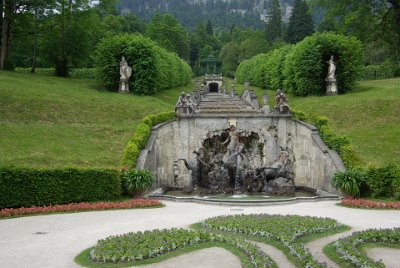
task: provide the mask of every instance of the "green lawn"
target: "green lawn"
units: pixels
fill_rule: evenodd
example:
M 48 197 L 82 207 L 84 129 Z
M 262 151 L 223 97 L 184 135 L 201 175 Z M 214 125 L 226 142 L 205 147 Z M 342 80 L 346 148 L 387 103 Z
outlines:
M 0 72 L 0 165 L 37 166 L 55 167 L 64 166 L 119 167 L 119 159 L 128 140 L 133 133 L 136 126 L 145 115 L 152 114 L 173 109 L 180 92 L 192 90 L 192 84 L 186 87 L 162 91 L 153 97 L 115 94 L 104 90 L 97 82 L 90 80 L 69 79 L 37 75 Z M 338 133 L 348 135 L 360 156 L 368 163 L 380 166 L 390 162 L 400 165 L 400 78 L 392 79 L 360 82 L 359 86 L 352 92 L 345 95 L 330 97 L 289 97 L 289 103 L 294 109 L 326 115 L 332 122 L 332 126 Z M 274 101 L 274 91 L 268 91 L 271 106 Z M 265 91 L 254 87 L 260 99 Z M 235 86 L 240 93 L 244 89 L 242 85 Z M 227 81 L 229 90 L 232 81 Z
M 367 164 L 380 166 L 385 165 L 391 162 L 400 165 L 400 78 L 360 82 L 354 91 L 344 95 L 329 97 L 309 97 L 305 98 L 298 97 L 289 99 L 290 105 L 295 109 L 307 112 L 312 112 L 327 116 L 331 120 L 333 129 L 339 133 L 348 135 L 356 151 Z
M 174 106 L 181 88 L 159 93 L 156 97 L 124 95 L 109 92 L 102 89 L 97 82 L 90 80 L 69 79 L 37 75 L 0 72 L 0 165 L 37 166 L 57 167 L 64 166 L 118 167 L 121 154 L 135 127 L 145 115 L 171 110 Z

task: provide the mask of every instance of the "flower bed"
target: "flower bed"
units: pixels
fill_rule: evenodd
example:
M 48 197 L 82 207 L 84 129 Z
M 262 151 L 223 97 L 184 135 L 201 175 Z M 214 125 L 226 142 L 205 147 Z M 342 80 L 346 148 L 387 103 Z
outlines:
M 369 267 L 373 268 L 376 267 L 380 268 L 386 266 L 381 262 L 377 262 L 371 259 L 358 248 L 362 245 L 365 245 L 365 243 L 378 243 L 380 242 L 394 244 L 400 244 L 400 228 L 395 228 L 393 229 L 372 229 L 360 232 L 356 232 L 349 236 L 338 240 L 332 243 L 332 244 L 336 251 L 340 256 L 341 259 L 358 267 Z
M 43 206 L 39 207 L 37 206 L 26 208 L 8 208 L 0 210 L 0 218 L 29 215 L 38 214 L 43 214 L 61 212 L 74 212 L 79 211 L 102 210 L 121 209 L 142 208 L 153 207 L 157 207 L 162 205 L 160 201 L 156 200 L 148 199 L 132 199 L 132 200 L 121 202 L 108 202 L 86 203 L 85 202 L 79 203 L 75 203 L 63 205 L 57 205 Z
M 400 209 L 400 202 L 382 202 L 369 200 L 363 199 L 355 199 L 350 197 L 350 198 L 343 199 L 340 204 L 347 207 L 359 208 L 386 209 Z
M 202 232 L 178 229 L 165 230 L 157 230 L 124 234 L 125 235 L 112 236 L 98 241 L 95 247 L 90 251 L 89 258 L 93 261 L 103 263 L 113 263 L 136 262 L 151 258 L 157 257 L 169 252 L 208 242 L 218 242 L 230 244 L 243 252 L 247 256 L 254 267 L 271 267 L 275 264 L 263 251 L 253 244 L 228 235 L 214 234 L 210 232 Z
M 274 240 L 280 243 L 289 250 L 290 254 L 297 258 L 303 267 L 324 267 L 324 265 L 317 262 L 308 250 L 304 248 L 303 244 L 297 241 L 302 237 L 316 233 L 321 233 L 337 229 L 343 226 L 333 219 L 312 217 L 272 215 L 260 214 L 258 215 L 245 215 L 221 216 L 204 220 L 203 225 L 209 230 L 216 230 L 246 235 L 256 237 L 263 237 L 267 239 Z

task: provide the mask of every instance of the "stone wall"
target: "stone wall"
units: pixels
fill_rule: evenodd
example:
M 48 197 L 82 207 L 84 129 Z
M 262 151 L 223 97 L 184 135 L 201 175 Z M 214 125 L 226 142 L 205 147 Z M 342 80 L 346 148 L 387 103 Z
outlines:
M 336 152 L 328 149 L 319 136 L 316 128 L 303 122 L 293 120 L 287 116 L 267 116 L 263 115 L 251 116 L 240 115 L 227 117 L 226 116 L 212 116 L 185 117 L 166 123 L 154 127 L 146 148 L 142 151 L 138 161 L 137 168 L 143 168 L 150 169 L 157 178 L 154 187 L 166 186 L 179 187 L 191 186 L 191 174 L 185 167 L 182 161 L 177 162 L 177 175 L 174 176 L 174 164 L 176 159 L 183 158 L 190 160 L 193 156 L 192 152 L 200 148 L 209 133 L 226 131 L 232 122 L 236 122 L 237 132 L 256 132 L 260 138 L 260 142 L 264 143 L 263 156 L 263 164 L 267 166 L 272 165 L 276 160 L 281 150 L 288 151 L 294 160 L 293 169 L 295 176 L 294 181 L 297 186 L 303 186 L 327 191 L 333 193 L 337 193 L 330 183 L 334 171 L 343 171 L 345 167 Z

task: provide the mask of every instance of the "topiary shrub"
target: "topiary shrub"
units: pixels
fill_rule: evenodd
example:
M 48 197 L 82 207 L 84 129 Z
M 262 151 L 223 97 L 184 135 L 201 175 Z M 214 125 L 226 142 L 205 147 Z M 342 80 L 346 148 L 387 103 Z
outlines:
M 353 86 L 358 76 L 362 61 L 362 45 L 360 41 L 355 38 L 350 38 L 345 36 L 332 33 L 317 33 L 312 36 L 307 37 L 302 41 L 295 45 L 285 60 L 285 67 L 284 71 L 285 83 L 285 89 L 292 94 L 301 96 L 312 95 L 318 95 L 325 94 L 326 90 L 326 84 L 325 80 L 328 68 L 327 62 L 332 54 L 337 65 L 336 72 L 339 93 L 344 93 L 350 90 Z
M 134 93 L 141 94 L 153 94 L 159 90 L 176 86 L 187 84 L 190 80 L 192 73 L 189 65 L 180 59 L 176 54 L 170 53 L 156 45 L 157 44 L 139 34 L 124 34 L 105 38 L 100 41 L 96 49 L 95 64 L 97 71 L 97 75 L 106 87 L 112 90 L 117 90 L 120 78 L 119 69 L 119 63 L 123 55 L 132 69 L 132 76 L 130 80 L 131 89 Z
M 56 169 L 40 169 L 26 168 L 0 167 L 0 208 L 13 207 L 22 207 L 41 206 L 45 205 L 107 200 L 119 197 L 121 194 L 121 180 L 119 171 L 115 170 L 99 169 L 78 169 L 74 168 Z

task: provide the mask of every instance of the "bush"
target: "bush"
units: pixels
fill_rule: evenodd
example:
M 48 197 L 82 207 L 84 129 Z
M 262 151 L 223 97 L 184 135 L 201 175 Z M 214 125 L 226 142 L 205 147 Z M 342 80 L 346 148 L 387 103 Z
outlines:
M 115 170 L 99 169 L 76 169 L 72 168 L 48 170 L 42 169 L 3 167 L 0 170 L 0 208 L 13 207 L 21 207 L 40 206 L 52 204 L 62 204 L 80 202 L 108 200 L 121 196 L 121 180 L 119 171 Z
M 167 112 L 165 113 L 161 113 L 157 115 L 150 115 L 146 116 L 138 126 L 133 136 L 128 143 L 124 151 L 122 156 L 121 163 L 130 167 L 135 167 L 138 156 L 139 157 L 141 150 L 145 148 L 147 142 L 150 136 L 152 127 L 161 123 L 166 122 L 172 120 L 176 118 L 175 112 Z
M 268 54 L 269 56 L 263 68 L 263 72 L 265 87 L 273 90 L 282 89 L 284 88 L 284 82 L 285 78 L 283 73 L 285 66 L 285 61 L 288 54 L 289 54 L 293 47 L 292 45 L 287 45 L 280 48 L 274 50 Z
M 344 172 L 339 172 L 335 173 L 332 180 L 332 184 L 336 189 L 340 189 L 341 190 L 345 193 L 353 197 L 359 197 L 361 192 L 360 190 L 365 184 L 365 174 L 362 170 L 350 169 Z
M 55 74 L 55 68 L 35 68 L 35 74 L 46 75 L 50 76 L 54 76 Z M 33 68 L 26 68 L 18 67 L 14 70 L 18 73 L 31 73 L 31 69 Z
M 92 68 L 80 68 L 76 69 L 71 69 L 70 72 L 70 76 L 71 78 L 86 79 L 95 79 L 96 77 L 96 69 Z
M 317 33 L 312 36 L 307 37 L 302 41 L 296 44 L 291 51 L 291 53 L 286 57 L 284 74 L 285 78 L 285 87 L 290 93 L 301 96 L 312 95 L 325 94 L 326 90 L 326 84 L 325 79 L 327 74 L 328 68 L 327 62 L 332 54 L 337 65 L 336 74 L 339 92 L 342 93 L 349 91 L 355 83 L 362 61 L 362 44 L 355 38 L 351 38 L 331 33 Z
M 97 70 L 98 77 L 103 83 L 107 87 L 114 90 L 118 88 L 120 74 L 119 73 L 119 63 L 123 55 L 132 69 L 132 75 L 130 82 L 132 91 L 138 94 L 154 94 L 159 90 L 187 84 L 190 80 L 192 74 L 189 65 L 185 62 L 179 59 L 176 54 L 170 53 L 156 45 L 153 41 L 138 34 L 123 34 L 102 39 L 99 43 L 96 50 L 95 63 Z
M 150 171 L 148 170 L 140 170 L 130 169 L 132 170 L 125 171 L 122 176 L 123 182 L 122 184 L 125 191 L 129 193 L 133 193 L 132 192 L 144 190 L 152 185 L 154 178 Z
M 386 63 L 388 64 L 375 65 L 363 66 L 358 77 L 359 80 L 372 80 L 390 78 L 395 76 L 398 68 L 400 68 L 400 67 L 395 65 L 396 64 L 390 64 Z
M 398 197 L 400 190 L 400 169 L 393 165 L 389 165 L 381 168 L 368 168 L 367 173 L 367 183 L 371 192 L 372 197 L 384 197 L 389 198 L 394 197 Z
M 244 81 L 249 81 L 251 85 L 261 87 L 265 87 L 265 83 L 263 80 L 263 71 L 261 67 L 268 57 L 268 54 L 260 54 L 248 60 L 246 60 L 240 63 L 236 71 L 236 76 L 237 82 L 242 83 L 246 82 Z

